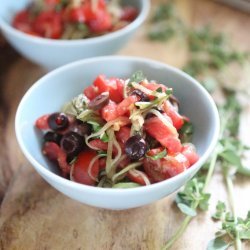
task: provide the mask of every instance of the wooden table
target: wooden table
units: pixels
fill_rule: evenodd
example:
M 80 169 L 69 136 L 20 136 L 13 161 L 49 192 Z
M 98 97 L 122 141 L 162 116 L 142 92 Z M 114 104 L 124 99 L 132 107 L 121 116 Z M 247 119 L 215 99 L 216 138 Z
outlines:
M 1 206 L 0 223 L 0 248 L 5 250 L 14 249 L 22 250 L 37 249 L 97 249 L 145 249 L 154 250 L 160 249 L 164 242 L 171 236 L 183 219 L 183 215 L 173 205 L 174 194 L 166 198 L 145 207 L 122 211 L 110 211 L 86 206 L 70 199 L 58 192 L 45 182 L 33 169 L 21 153 L 16 141 L 14 130 L 14 117 L 17 106 L 25 91 L 39 78 L 45 73 L 40 67 L 33 64 L 20 56 L 5 43 L 0 41 L 0 137 L 1 141 L 0 160 L 0 202 Z M 250 49 L 250 15 L 248 15 L 211 1 L 187 0 L 175 0 L 180 15 L 192 26 L 200 26 L 211 22 L 216 30 L 225 32 L 229 34 L 234 44 L 243 49 Z M 210 216 L 218 199 L 225 200 L 225 190 L 221 176 L 216 174 L 210 186 L 212 194 L 211 211 L 201 214 L 193 220 L 181 239 L 174 245 L 173 249 L 205 250 L 209 240 L 213 238 L 218 226 L 211 220 Z M 173 41 L 167 44 L 150 42 L 145 37 L 147 26 L 145 25 L 119 54 L 141 56 L 159 60 L 178 67 L 182 66 L 187 56 L 186 50 Z M 249 179 L 241 177 L 236 180 L 237 208 L 243 216 L 250 207 L 250 184 Z M 243 124 L 244 137 L 249 139 L 250 109 L 244 113 L 246 118 Z M 250 249 L 250 244 L 247 244 L 244 249 Z M 154 4 L 161 1 L 153 1 Z

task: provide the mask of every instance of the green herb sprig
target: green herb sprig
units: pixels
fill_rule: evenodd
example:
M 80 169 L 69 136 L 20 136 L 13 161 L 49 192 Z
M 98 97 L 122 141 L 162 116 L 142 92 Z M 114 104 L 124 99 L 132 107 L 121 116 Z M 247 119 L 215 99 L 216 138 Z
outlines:
M 221 119 L 221 132 L 219 142 L 209 162 L 205 164 L 200 172 L 186 184 L 182 191 L 177 194 L 176 199 L 176 203 L 181 212 L 185 214 L 185 218 L 178 229 L 162 249 L 170 249 L 173 245 L 181 236 L 193 218 L 201 211 L 209 209 L 209 200 L 211 195 L 207 190 L 214 172 L 217 164 L 224 178 L 228 192 L 230 205 L 232 212 L 227 211 L 224 203 L 220 202 L 217 206 L 217 211 L 213 218 L 221 221 L 221 230 L 216 234 L 216 238 L 209 242 L 208 249 L 213 250 L 226 249 L 233 244 L 237 250 L 241 250 L 241 240 L 249 240 L 250 236 L 249 226 L 250 228 L 250 212 L 245 219 L 239 218 L 235 210 L 233 180 L 236 174 L 241 174 L 246 176 L 250 176 L 250 170 L 242 165 L 242 157 L 245 151 L 250 148 L 243 145 L 238 137 L 240 120 L 241 108 L 235 91 L 226 89 L 223 82 L 219 81 L 218 73 L 230 64 L 234 63 L 242 65 L 249 59 L 249 53 L 245 53 L 239 52 L 230 46 L 224 34 L 213 32 L 209 26 L 199 29 L 191 29 L 184 25 L 176 14 L 174 6 L 170 1 L 170 3 L 159 5 L 154 14 L 152 20 L 152 26 L 148 35 L 150 40 L 167 41 L 175 37 L 179 34 L 186 39 L 190 55 L 190 59 L 183 68 L 186 72 L 195 77 L 212 93 L 217 87 L 224 94 L 225 102 L 223 105 L 218 105 Z M 192 128 L 187 124 L 183 129 L 185 133 L 192 132 Z

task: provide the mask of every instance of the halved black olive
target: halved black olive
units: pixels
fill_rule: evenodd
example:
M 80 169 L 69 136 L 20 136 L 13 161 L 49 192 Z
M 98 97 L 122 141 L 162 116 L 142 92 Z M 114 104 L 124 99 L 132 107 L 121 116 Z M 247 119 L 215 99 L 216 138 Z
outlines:
M 83 150 L 85 145 L 84 141 L 84 137 L 78 134 L 79 133 L 72 132 L 68 132 L 62 137 L 61 142 L 61 147 L 67 154 L 68 155 L 72 157 L 77 155 L 78 154 Z
M 130 94 L 131 95 L 135 95 L 139 97 L 141 99 L 139 101 L 145 102 L 149 102 L 150 101 L 149 98 L 145 93 L 138 89 L 133 90 Z
M 179 105 L 179 101 L 174 95 L 170 95 L 169 100 L 171 104 L 178 107 Z
M 59 146 L 62 136 L 61 134 L 54 132 L 50 131 L 48 132 L 43 136 L 45 137 L 43 137 L 45 142 L 54 142 L 58 144 Z
M 105 92 L 99 95 L 88 103 L 88 108 L 94 110 L 98 110 L 105 106 L 107 103 L 108 105 L 109 99 L 109 93 L 107 92 Z
M 90 135 L 92 127 L 91 126 L 91 125 L 85 122 L 84 122 L 77 120 L 76 124 L 70 128 L 70 130 L 76 133 L 77 133 L 82 136 L 89 135 Z
M 125 151 L 128 157 L 132 160 L 138 160 L 144 156 L 147 150 L 147 144 L 143 138 L 139 135 L 136 135 L 131 137 L 126 141 L 125 146 Z
M 48 119 L 48 123 L 49 127 L 53 130 L 58 131 L 66 129 L 69 125 L 69 120 L 67 116 L 65 115 L 67 114 L 61 113 L 54 113 L 50 115 Z

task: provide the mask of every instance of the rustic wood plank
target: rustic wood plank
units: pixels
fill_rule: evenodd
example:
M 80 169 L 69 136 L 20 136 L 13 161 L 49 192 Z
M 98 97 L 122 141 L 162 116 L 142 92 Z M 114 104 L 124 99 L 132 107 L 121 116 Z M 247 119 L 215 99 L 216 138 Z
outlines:
M 0 211 L 0 249 L 28 249 L 108 249 L 160 249 L 163 243 L 171 236 L 183 219 L 183 215 L 173 206 L 174 194 L 153 204 L 140 208 L 123 211 L 111 211 L 90 207 L 71 200 L 58 192 L 47 184 L 33 169 L 21 153 L 15 138 L 13 123 L 16 107 L 28 87 L 37 79 L 44 74 L 41 68 L 17 56 L 11 63 L 8 71 L 2 71 L 0 66 L 1 97 L 0 118 L 0 139 L 3 139 L 3 148 L 0 152 L 0 182 L 5 181 L 2 189 L 0 184 L 0 199 L 8 186 Z M 250 37 L 246 27 L 250 27 L 250 16 L 210 1 L 186 0 L 176 0 L 175 2 L 183 18 L 191 25 L 200 26 L 211 22 L 216 30 L 221 31 L 221 27 L 229 34 L 236 45 L 243 49 L 249 49 Z M 152 43 L 144 38 L 147 31 L 147 25 L 145 25 L 119 54 L 127 55 L 142 56 L 162 61 L 180 67 L 184 64 L 188 55 L 184 44 L 180 41 L 173 41 L 167 44 L 161 43 Z M 181 239 L 174 245 L 173 249 L 180 250 L 206 249 L 208 241 L 213 238 L 217 226 L 210 218 L 211 212 L 201 214 L 193 220 Z M 245 215 L 250 206 L 250 200 L 245 198 L 249 196 L 250 187 L 249 178 L 236 177 L 237 209 L 241 215 Z M 218 199 L 224 200 L 226 195 L 221 175 L 216 174 L 209 188 L 213 193 L 211 206 L 213 210 Z M 250 108 L 245 111 L 245 117 L 242 128 L 242 136 L 246 135 L 246 129 L 249 135 Z M 0 63 L 6 56 L 2 57 L 2 50 L 0 54 Z M 250 244 L 244 245 L 245 249 L 250 249 Z M 8 110 L 9 116 L 2 115 Z

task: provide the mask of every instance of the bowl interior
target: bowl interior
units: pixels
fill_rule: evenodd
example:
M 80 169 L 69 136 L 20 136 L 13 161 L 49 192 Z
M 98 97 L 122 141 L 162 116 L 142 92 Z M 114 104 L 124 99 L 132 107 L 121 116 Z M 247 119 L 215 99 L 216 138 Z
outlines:
M 91 84 L 98 74 L 104 74 L 109 77 L 116 76 L 114 77 L 129 78 L 136 70 L 142 70 L 149 80 L 155 80 L 168 86 L 174 88 L 174 95 L 180 100 L 180 112 L 184 115 L 190 118 L 194 126 L 193 142 L 200 156 L 204 154 L 211 144 L 218 132 L 218 115 L 214 104 L 208 93 L 193 79 L 184 73 L 176 69 L 154 61 L 124 57 L 105 57 L 101 58 L 91 59 L 77 62 L 61 68 L 52 72 L 44 77 L 31 87 L 23 99 L 18 110 L 16 120 L 16 128 L 19 141 L 21 145 L 28 153 L 32 157 L 43 166 L 58 174 L 57 170 L 44 158 L 41 152 L 41 135 L 39 131 L 34 128 L 34 123 L 37 118 L 45 114 L 60 110 L 63 104 L 82 92 L 85 87 Z

